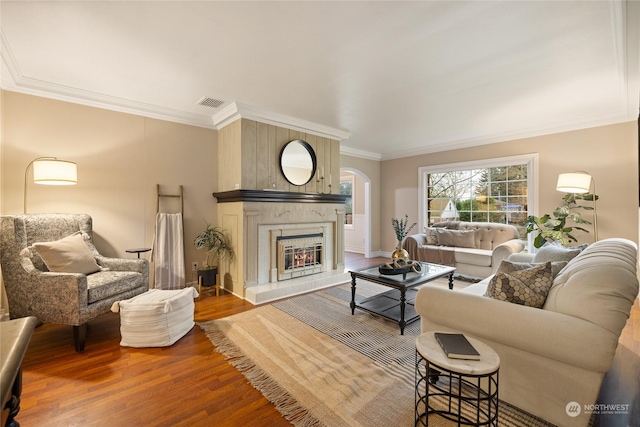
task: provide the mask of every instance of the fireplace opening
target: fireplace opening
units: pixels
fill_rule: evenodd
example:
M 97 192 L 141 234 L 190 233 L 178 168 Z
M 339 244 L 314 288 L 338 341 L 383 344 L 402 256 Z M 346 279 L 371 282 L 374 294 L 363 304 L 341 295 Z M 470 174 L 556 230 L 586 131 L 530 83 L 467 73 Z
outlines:
M 288 236 L 278 236 L 276 240 L 277 244 L 277 260 L 278 280 L 285 280 L 306 275 L 320 273 L 323 269 L 323 250 L 324 242 L 323 233 Z

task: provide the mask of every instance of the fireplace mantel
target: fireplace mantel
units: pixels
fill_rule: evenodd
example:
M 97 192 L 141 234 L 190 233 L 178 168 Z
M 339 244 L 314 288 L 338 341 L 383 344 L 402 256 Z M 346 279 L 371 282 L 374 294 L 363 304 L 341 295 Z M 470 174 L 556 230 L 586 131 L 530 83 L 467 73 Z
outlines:
M 240 189 L 236 190 L 213 193 L 213 196 L 217 199 L 218 203 L 237 202 L 267 202 L 290 203 L 335 203 L 344 204 L 348 196 L 339 194 L 306 193 L 269 190 L 246 190 Z

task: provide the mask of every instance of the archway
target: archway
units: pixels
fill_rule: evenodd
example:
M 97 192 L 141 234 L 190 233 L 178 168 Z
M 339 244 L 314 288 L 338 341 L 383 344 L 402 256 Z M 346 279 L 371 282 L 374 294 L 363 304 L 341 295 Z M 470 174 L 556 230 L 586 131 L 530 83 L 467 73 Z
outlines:
M 366 174 L 359 170 L 348 167 L 343 167 L 340 171 L 352 174 L 364 182 L 364 222 L 363 226 L 364 232 L 364 254 L 365 258 L 371 258 L 371 183 L 371 179 Z

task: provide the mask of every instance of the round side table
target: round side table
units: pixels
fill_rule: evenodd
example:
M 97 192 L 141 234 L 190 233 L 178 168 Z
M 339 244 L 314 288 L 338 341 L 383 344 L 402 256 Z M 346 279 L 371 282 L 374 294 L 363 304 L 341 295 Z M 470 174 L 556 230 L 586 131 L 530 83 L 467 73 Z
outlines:
M 469 360 L 448 358 L 434 337 L 434 332 L 427 332 L 420 335 L 416 340 L 415 389 L 415 426 L 428 426 L 428 416 L 433 413 L 462 425 L 479 426 L 498 426 L 498 388 L 500 359 L 498 355 L 491 347 L 476 339 L 467 336 L 468 340 L 480 354 L 480 360 Z

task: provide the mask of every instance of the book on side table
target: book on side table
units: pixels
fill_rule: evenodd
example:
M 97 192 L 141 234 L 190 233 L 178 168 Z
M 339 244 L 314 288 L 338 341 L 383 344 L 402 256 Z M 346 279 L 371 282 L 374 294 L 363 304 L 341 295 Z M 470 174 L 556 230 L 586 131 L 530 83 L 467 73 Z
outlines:
M 445 353 L 450 358 L 459 359 L 476 360 L 480 360 L 480 355 L 478 352 L 463 334 L 455 333 L 441 333 L 437 332 L 433 334 Z

